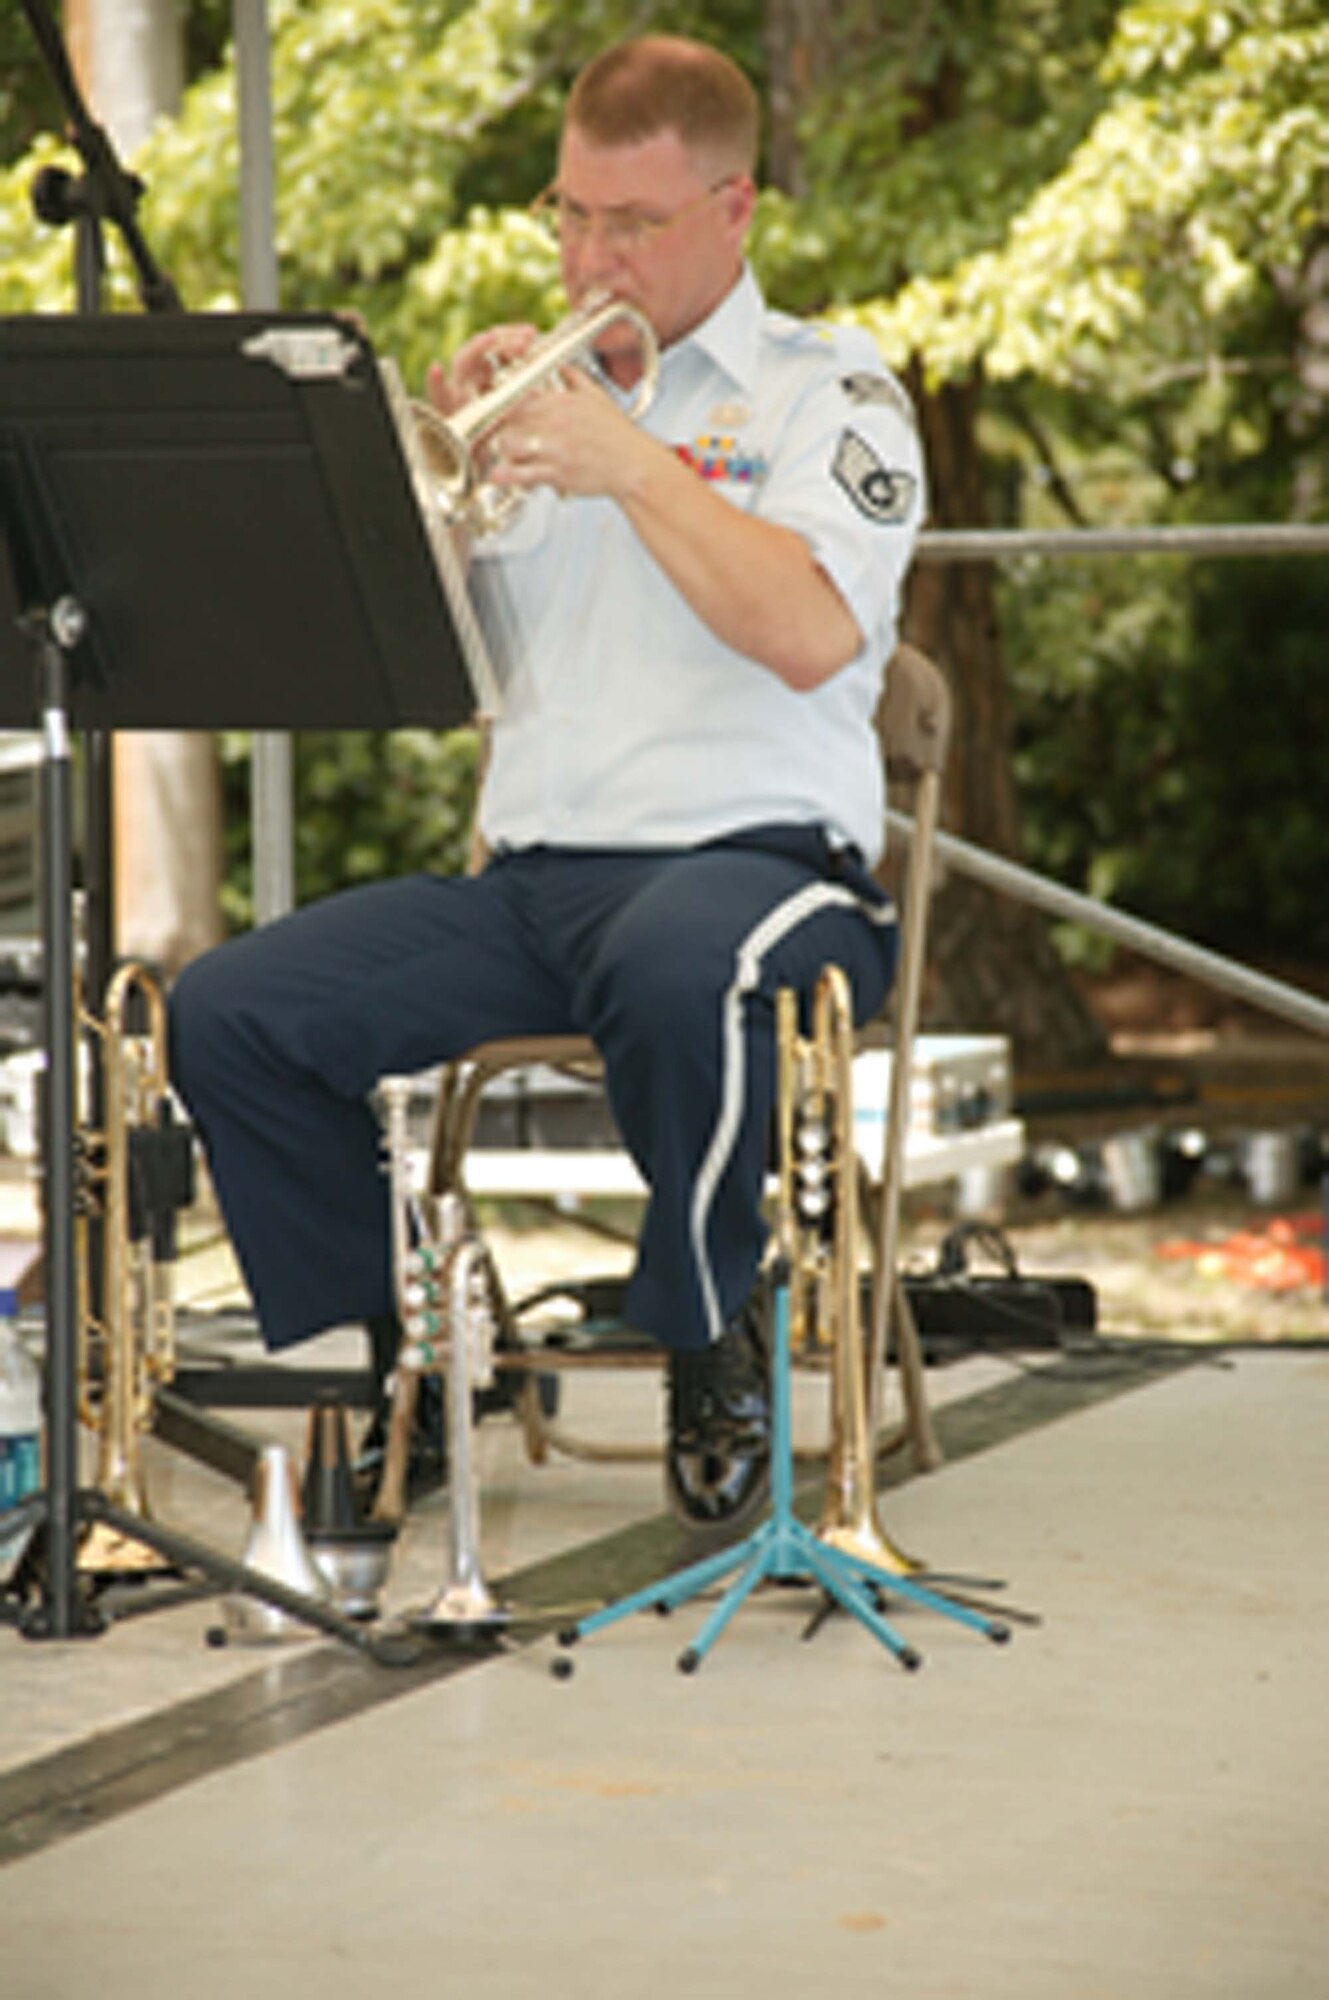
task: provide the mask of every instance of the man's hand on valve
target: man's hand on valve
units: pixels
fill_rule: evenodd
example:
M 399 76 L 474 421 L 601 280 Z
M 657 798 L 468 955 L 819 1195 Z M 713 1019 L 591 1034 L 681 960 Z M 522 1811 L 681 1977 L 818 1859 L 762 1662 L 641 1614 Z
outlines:
M 472 336 L 458 349 L 449 367 L 437 361 L 429 365 L 426 378 L 426 398 L 443 416 L 452 417 L 467 403 L 490 390 L 503 370 L 520 359 L 539 337 L 534 326 L 519 324 L 501 324 L 486 329 Z
M 491 476 L 494 484 L 525 490 L 547 484 L 561 495 L 625 497 L 640 466 L 661 449 L 582 368 L 572 365 L 547 387 L 537 388 L 517 405 L 501 429 Z

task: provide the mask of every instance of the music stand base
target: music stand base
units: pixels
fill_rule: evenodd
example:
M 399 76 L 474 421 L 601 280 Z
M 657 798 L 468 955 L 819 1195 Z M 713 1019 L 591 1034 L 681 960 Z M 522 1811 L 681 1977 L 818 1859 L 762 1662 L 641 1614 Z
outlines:
M 422 1640 L 392 1629 L 377 1630 L 338 1611 L 326 1603 L 204 1545 L 189 1536 L 115 1505 L 96 1489 L 82 1489 L 76 1496 L 74 1522 L 107 1528 L 154 1551 L 175 1575 L 196 1574 L 220 1591 L 252 1596 L 319 1632 L 340 1640 L 385 1666 L 412 1665 L 426 1653 Z M 16 1623 L 24 1636 L 36 1640 L 100 1636 L 112 1623 L 81 1588 L 67 1605 L 51 1595 L 21 1610 Z M 25 1567 L 39 1568 L 41 1559 L 30 1549 L 24 1560 Z

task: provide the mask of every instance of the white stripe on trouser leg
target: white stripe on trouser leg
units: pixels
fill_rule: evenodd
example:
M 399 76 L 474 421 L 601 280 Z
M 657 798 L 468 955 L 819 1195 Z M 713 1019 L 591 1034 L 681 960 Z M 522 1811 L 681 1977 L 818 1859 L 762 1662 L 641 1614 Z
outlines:
M 893 903 L 868 904 L 841 885 L 818 882 L 801 889 L 793 898 L 770 911 L 736 949 L 736 975 L 722 997 L 722 1086 L 717 1123 L 693 1190 L 691 1232 L 705 1315 L 712 1341 L 725 1330 L 706 1244 L 711 1206 L 741 1127 L 746 1093 L 746 1069 L 743 1033 L 743 1001 L 759 984 L 764 956 L 804 922 L 832 907 L 859 908 L 870 921 L 885 927 L 896 922 Z

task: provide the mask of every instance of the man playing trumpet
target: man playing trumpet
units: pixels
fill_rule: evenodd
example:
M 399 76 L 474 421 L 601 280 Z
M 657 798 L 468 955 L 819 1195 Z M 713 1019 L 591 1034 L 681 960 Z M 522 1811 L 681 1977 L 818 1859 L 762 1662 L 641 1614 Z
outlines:
M 393 1323 L 387 1198 L 370 1095 L 378 1076 L 423 1070 L 490 1036 L 579 1032 L 595 1039 L 619 1132 L 650 1187 L 626 1317 L 667 1349 L 670 1482 L 700 1520 L 735 1515 L 758 1485 L 767 1447 L 765 1357 L 752 1299 L 763 1247 L 761 1193 L 774 1085 L 774 995 L 782 985 L 807 993 L 828 960 L 846 968 L 860 1019 L 883 1002 L 894 964 L 894 914 L 868 873 L 881 845 L 884 796 L 873 717 L 924 498 L 920 450 L 908 403 L 864 334 L 804 325 L 766 308 L 743 252 L 755 201 L 758 105 L 743 73 L 712 47 L 651 35 L 612 47 L 581 73 L 567 106 L 555 180 L 540 205 L 555 227 L 570 304 L 607 291 L 645 315 L 660 349 L 657 394 L 639 421 L 627 411 L 643 356 L 629 324 L 605 330 L 597 379 L 571 370 L 566 394 L 532 393 L 505 420 L 487 477 L 525 499 L 514 524 L 474 545 L 479 598 L 502 628 L 505 683 L 478 812 L 488 863 L 468 878 L 414 877 L 338 894 L 220 948 L 184 970 L 172 1000 L 174 1075 L 205 1143 L 221 1204 L 271 1348 L 360 1317 L 386 1342 Z M 465 406 L 532 337 L 527 328 L 481 332 L 430 377 L 429 398 L 444 415 Z

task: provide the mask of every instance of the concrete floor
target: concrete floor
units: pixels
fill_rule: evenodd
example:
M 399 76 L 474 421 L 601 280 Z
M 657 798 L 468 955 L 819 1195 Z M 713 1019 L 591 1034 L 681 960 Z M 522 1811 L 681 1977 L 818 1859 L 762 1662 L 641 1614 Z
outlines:
M 1013 1367 L 987 1358 L 932 1371 L 948 1459 L 938 1474 L 892 1485 L 881 1502 L 888 1533 L 937 1568 L 1008 1580 L 1001 1597 L 1042 1616 L 1003 1647 L 917 1608 L 892 1614 L 925 1665 L 908 1675 L 860 1627 L 839 1616 L 802 1644 L 810 1595 L 776 1587 L 746 1604 L 696 1675 L 674 1666 L 706 1607 L 631 1619 L 582 1642 L 570 1681 L 553 1678 L 554 1640 L 534 1624 L 487 1660 L 449 1654 L 403 1674 L 319 1636 L 211 1650 L 216 1600 L 132 1605 L 101 1639 L 36 1644 L 0 1629 L 0 1989 L 8 2000 L 395 1994 L 701 1996 L 905 1993 L 945 2000 L 1315 2000 L 1329 1988 L 1329 1355 L 1315 1350 L 1200 1358 L 1141 1369 L 1111 1356 Z M 519 1602 L 585 1604 L 653 1577 L 680 1553 L 661 1512 L 658 1463 L 528 1462 L 515 1423 L 495 1418 L 479 1430 L 486 1573 Z M 249 1517 L 232 1483 L 152 1444 L 149 1488 L 158 1515 L 238 1555 Z M 593 1435 L 648 1444 L 659 1434 L 660 1390 L 653 1374 L 579 1376 L 566 1412 Z M 438 1495 L 412 1511 L 383 1598 L 389 1613 L 432 1598 L 446 1571 L 446 1504 Z M 825 1383 L 799 1376 L 799 1436 L 819 1436 Z

